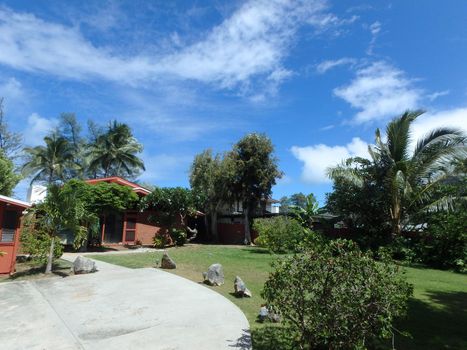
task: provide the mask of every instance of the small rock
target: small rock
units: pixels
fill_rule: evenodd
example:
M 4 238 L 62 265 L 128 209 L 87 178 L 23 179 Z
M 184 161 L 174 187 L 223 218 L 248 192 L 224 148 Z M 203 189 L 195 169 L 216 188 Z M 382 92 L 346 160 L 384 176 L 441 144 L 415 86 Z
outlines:
M 223 269 L 222 265 L 217 263 L 212 265 L 208 268 L 208 271 L 203 273 L 204 283 L 205 283 L 212 286 L 219 286 L 223 284 L 224 284 L 224 276 Z
M 271 322 L 276 323 L 278 323 L 282 320 L 281 319 L 280 315 L 279 315 L 275 313 L 271 312 L 272 313 L 269 313 L 268 317 Z
M 164 253 L 161 260 L 161 265 L 160 267 L 164 269 L 176 269 L 176 263 L 171 259 L 167 253 Z
M 94 261 L 90 259 L 86 258 L 82 256 L 78 256 L 75 260 L 73 264 L 73 270 L 74 274 L 82 274 L 93 273 L 97 271 L 96 265 Z
M 237 275 L 234 282 L 234 286 L 235 294 L 237 297 L 252 297 L 252 294 L 246 286 L 242 279 L 238 276 Z

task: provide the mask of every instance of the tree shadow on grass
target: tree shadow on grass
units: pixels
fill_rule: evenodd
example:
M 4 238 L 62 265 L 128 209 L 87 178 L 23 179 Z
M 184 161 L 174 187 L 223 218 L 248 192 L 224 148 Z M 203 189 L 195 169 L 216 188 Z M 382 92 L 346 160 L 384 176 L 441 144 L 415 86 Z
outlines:
M 30 267 L 24 267 L 9 277 L 9 280 L 24 279 L 31 277 L 39 276 L 43 275 L 45 276 L 44 272 L 46 267 L 42 265 L 27 265 Z M 67 277 L 71 274 L 71 269 L 69 265 L 67 265 L 60 263 L 53 263 L 52 274 L 62 277 Z
M 467 321 L 466 317 L 467 309 L 467 292 L 442 292 L 430 291 L 426 293 L 435 305 L 416 299 L 410 299 L 408 314 L 407 318 L 396 323 L 395 327 L 399 330 L 410 333 L 410 337 L 401 335 L 396 333 L 395 338 L 395 348 L 399 350 L 412 349 L 418 350 L 427 349 L 467 349 L 467 340 L 466 333 Z M 385 348 L 389 348 L 389 341 L 380 345 L 386 344 Z
M 258 328 L 252 330 L 252 339 L 253 349 L 258 350 L 293 350 L 297 349 L 296 343 L 291 331 L 287 328 L 283 326 L 279 325 L 265 325 L 265 326 Z

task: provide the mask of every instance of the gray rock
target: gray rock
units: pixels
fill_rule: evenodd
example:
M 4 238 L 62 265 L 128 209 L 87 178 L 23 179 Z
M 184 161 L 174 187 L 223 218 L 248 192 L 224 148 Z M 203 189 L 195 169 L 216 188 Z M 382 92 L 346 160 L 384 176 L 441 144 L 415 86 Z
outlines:
M 209 267 L 208 271 L 203 273 L 204 283 L 205 283 L 212 286 L 219 286 L 224 284 L 224 276 L 223 269 L 222 265 L 217 263 L 218 264 L 214 264 Z
M 252 297 L 252 294 L 246 286 L 242 279 L 238 276 L 237 275 L 234 282 L 234 286 L 235 294 L 237 297 Z
M 167 253 L 164 253 L 161 260 L 161 264 L 160 267 L 164 269 L 176 269 L 176 263 L 171 259 Z
M 269 320 L 274 323 L 278 323 L 282 320 L 281 319 L 280 315 L 276 314 L 277 313 L 270 312 L 268 315 Z
M 86 258 L 82 256 L 78 256 L 75 260 L 73 264 L 73 270 L 74 274 L 82 274 L 93 273 L 97 271 L 96 265 L 94 261 L 90 259 Z

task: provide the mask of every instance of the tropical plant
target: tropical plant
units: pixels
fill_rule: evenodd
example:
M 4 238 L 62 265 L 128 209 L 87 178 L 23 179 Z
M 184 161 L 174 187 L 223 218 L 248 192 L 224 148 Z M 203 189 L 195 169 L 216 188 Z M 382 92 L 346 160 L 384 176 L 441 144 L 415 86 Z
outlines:
M 334 180 L 343 178 L 362 188 L 367 180 L 376 181 L 380 178 L 384 189 L 387 193 L 389 198 L 387 205 L 393 235 L 396 236 L 400 234 L 409 214 L 424 211 L 430 211 L 450 207 L 456 198 L 449 196 L 438 198 L 433 195 L 438 185 L 448 176 L 445 171 L 445 165 L 456 156 L 465 157 L 465 137 L 461 130 L 450 128 L 439 128 L 431 131 L 417 142 L 412 153 L 411 150 L 411 136 L 410 129 L 413 122 L 424 112 L 417 109 L 417 111 L 407 111 L 399 117 L 392 120 L 386 127 L 387 140 L 383 141 L 380 131 L 376 129 L 375 144 L 369 148 L 374 175 L 374 179 L 364 179 L 359 169 L 362 164 L 362 160 L 358 158 L 347 159 L 343 164 L 329 169 L 328 174 Z
M 270 139 L 264 134 L 253 133 L 245 136 L 234 145 L 233 149 L 228 155 L 233 163 L 233 180 L 231 183 L 231 191 L 242 204 L 244 218 L 245 234 L 245 244 L 251 244 L 250 222 L 252 211 L 256 209 L 261 202 L 267 200 L 270 196 L 272 192 L 272 186 L 275 185 L 277 179 L 281 178 L 283 174 L 278 167 L 278 160 L 274 154 L 274 147 Z
M 390 337 L 393 333 L 393 323 L 395 318 L 405 314 L 408 300 L 412 290 L 399 271 L 399 267 L 386 260 L 376 262 L 369 253 L 362 253 L 352 241 L 336 240 L 327 245 L 317 245 L 306 250 L 302 253 L 284 257 L 273 264 L 273 270 L 265 284 L 262 295 L 270 312 L 278 313 L 283 319 L 285 327 L 294 335 L 297 343 L 296 349 L 365 349 L 373 339 Z
M 48 189 L 47 196 L 44 201 L 28 210 L 27 231 L 42 233 L 46 239 L 43 240 L 49 243 L 45 273 L 51 273 L 53 261 L 56 256 L 55 252 L 57 243 L 59 242 L 58 236 L 60 232 L 67 231 L 71 232 L 74 236 L 74 247 L 77 249 L 87 240 L 89 232 L 93 233 L 97 233 L 98 223 L 98 217 L 93 213 L 88 211 L 84 202 L 77 197 L 75 193 L 68 191 L 63 191 L 61 187 L 57 185 L 51 185 Z M 46 247 L 42 243 L 40 247 L 30 246 L 34 254 L 34 249 L 42 250 Z M 43 251 L 42 255 L 46 255 Z
M 310 194 L 305 197 L 305 200 L 302 206 L 295 205 L 289 206 L 289 212 L 291 216 L 301 223 L 302 226 L 306 228 L 312 228 L 313 226 L 314 217 L 318 214 L 319 204 L 313 194 Z
M 73 149 L 66 139 L 54 133 L 44 138 L 45 146 L 28 147 L 24 149 L 27 159 L 26 163 L 23 166 L 22 171 L 25 176 L 32 176 L 31 183 L 37 181 L 45 181 L 48 185 L 58 182 L 64 182 L 69 176 L 69 169 L 73 167 L 74 157 Z
M 137 142 L 133 135 L 129 126 L 125 124 L 114 121 L 107 128 L 106 132 L 96 135 L 95 141 L 89 145 L 88 156 L 90 160 L 89 163 L 90 172 L 96 175 L 101 175 L 105 177 L 110 176 L 119 176 L 132 178 L 138 175 L 140 171 L 145 169 L 142 159 L 136 155 L 142 152 L 143 148 L 141 144 Z
M 3 151 L 0 147 L 0 195 L 4 195 L 9 196 L 12 194 L 13 189 L 21 179 L 19 175 L 15 173 L 14 169 L 14 165 L 12 161 L 5 156 Z

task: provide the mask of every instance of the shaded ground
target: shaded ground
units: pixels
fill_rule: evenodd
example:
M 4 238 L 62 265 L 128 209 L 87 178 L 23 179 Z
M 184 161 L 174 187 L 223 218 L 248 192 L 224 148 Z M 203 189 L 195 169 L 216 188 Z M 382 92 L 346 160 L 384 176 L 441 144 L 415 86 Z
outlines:
M 207 245 L 192 245 L 185 247 L 168 249 L 169 254 L 177 262 L 177 269 L 171 272 L 198 282 L 202 281 L 201 273 L 207 269 L 210 264 L 219 262 L 223 265 L 226 277 L 226 284 L 221 287 L 208 287 L 220 293 L 238 305 L 246 315 L 251 324 L 254 349 L 294 349 L 290 339 L 290 333 L 282 330 L 280 326 L 259 324 L 254 321 L 262 301 L 259 294 L 270 270 L 270 264 L 275 258 L 266 251 L 257 248 Z M 467 290 L 467 276 L 447 271 L 409 267 L 404 268 L 408 281 L 414 285 L 414 297 L 410 300 L 408 318 L 396 324 L 397 329 L 410 332 L 412 338 L 396 334 L 395 345 L 397 349 L 467 349 Z M 101 260 L 133 268 L 154 266 L 160 259 L 162 252 L 150 253 L 97 256 Z M 239 274 L 253 293 L 253 299 L 237 299 L 232 294 L 234 277 Z M 378 347 L 386 349 L 391 348 L 390 341 Z
M 16 262 L 16 271 L 13 275 L 9 276 L 8 275 L 0 276 L 0 282 L 5 282 L 19 280 L 17 281 L 24 280 L 41 279 L 43 278 L 60 276 L 61 277 L 66 277 L 70 275 L 72 263 L 62 259 L 59 259 L 54 262 L 53 269 L 53 273 L 50 275 L 44 275 L 45 266 L 41 264 L 36 261 Z

